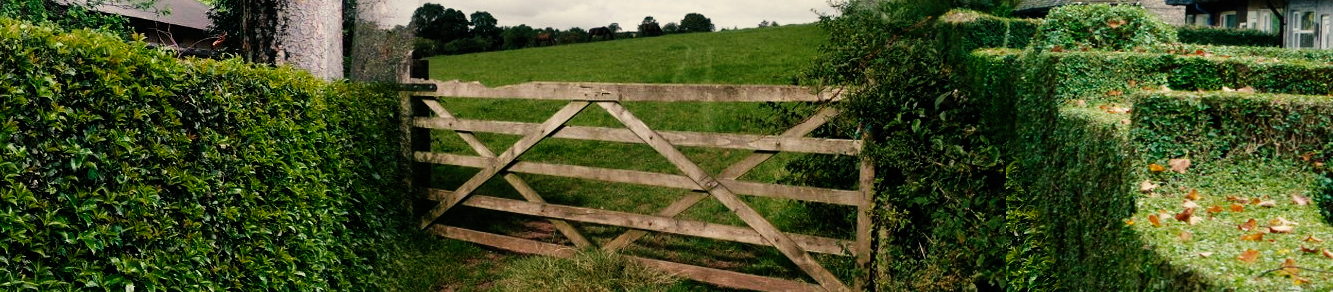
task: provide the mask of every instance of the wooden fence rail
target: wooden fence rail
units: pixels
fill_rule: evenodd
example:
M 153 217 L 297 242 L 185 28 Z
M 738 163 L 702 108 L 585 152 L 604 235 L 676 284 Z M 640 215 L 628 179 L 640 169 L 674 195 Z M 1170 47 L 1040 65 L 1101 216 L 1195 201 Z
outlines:
M 597 248 L 568 221 L 624 227 L 631 229 L 599 247 L 612 252 L 628 246 L 651 231 L 774 247 L 814 280 L 818 285 L 651 259 L 629 257 L 636 261 L 693 279 L 729 287 L 768 291 L 847 291 L 852 289 L 824 268 L 810 253 L 854 256 L 863 268 L 869 261 L 869 214 L 874 175 L 870 162 L 862 158 L 858 190 L 841 190 L 744 181 L 738 179 L 779 152 L 859 155 L 863 144 L 860 140 L 812 138 L 804 137 L 839 113 L 829 106 L 780 135 L 764 135 L 663 131 L 653 130 L 619 102 L 626 101 L 689 102 L 756 102 L 837 101 L 838 94 L 810 94 L 807 88 L 789 86 L 717 85 L 681 85 L 541 82 L 491 88 L 476 83 L 446 82 L 413 79 L 412 83 L 432 85 L 433 91 L 404 92 L 404 104 L 427 109 L 429 116 L 414 116 L 406 121 L 414 133 L 414 150 L 410 155 L 418 163 L 462 166 L 482 169 L 454 191 L 417 186 L 425 198 L 438 203 L 422 217 L 421 226 L 445 237 L 516 251 L 560 257 L 572 257 L 576 249 Z M 535 174 L 684 189 L 693 191 L 652 216 L 546 203 L 517 173 Z M 555 138 L 647 144 L 671 163 L 684 175 L 520 161 L 521 155 L 546 138 Z M 782 232 L 743 201 L 737 195 L 780 198 L 857 207 L 855 239 L 847 240 Z M 435 224 L 440 217 L 457 205 L 546 218 L 575 246 L 566 246 Z M 566 106 L 541 123 L 528 123 L 458 119 L 433 97 L 454 97 L 569 101 Z M 717 174 L 708 173 L 676 148 L 682 146 L 751 150 L 752 154 Z M 745 222 L 743 227 L 674 218 L 696 204 L 712 197 Z M 430 152 L 429 129 L 455 131 L 478 156 Z M 564 125 L 574 116 L 594 105 L 606 111 L 626 128 L 582 127 Z M 474 194 L 479 186 L 498 175 L 514 187 L 525 200 L 507 199 Z M 474 132 L 495 133 L 524 136 L 498 155 L 475 137 Z M 431 169 L 427 166 L 418 166 L 418 171 Z

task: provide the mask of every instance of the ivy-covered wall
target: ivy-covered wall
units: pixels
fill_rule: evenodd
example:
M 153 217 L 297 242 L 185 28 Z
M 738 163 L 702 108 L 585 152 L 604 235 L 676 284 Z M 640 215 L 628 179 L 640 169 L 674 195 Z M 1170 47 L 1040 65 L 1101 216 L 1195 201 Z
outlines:
M 390 255 L 376 247 L 397 235 L 407 215 L 400 214 L 401 186 L 396 93 L 372 87 L 340 83 L 326 84 L 296 69 L 259 67 L 235 60 L 180 60 L 168 52 L 149 49 L 142 43 L 127 43 L 112 35 L 84 30 L 67 31 L 0 18 L 0 92 L 0 238 L 0 291 L 55 291 L 78 290 L 151 291 L 341 291 L 380 290 Z

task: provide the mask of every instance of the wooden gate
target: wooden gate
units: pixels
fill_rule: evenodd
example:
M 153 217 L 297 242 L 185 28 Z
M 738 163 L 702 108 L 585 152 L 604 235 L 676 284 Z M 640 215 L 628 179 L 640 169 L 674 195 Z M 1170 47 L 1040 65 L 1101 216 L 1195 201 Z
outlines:
M 788 86 L 627 84 L 536 82 L 490 89 L 478 83 L 444 82 L 412 79 L 420 91 L 404 92 L 404 105 L 420 109 L 408 119 L 417 171 L 428 174 L 432 163 L 482 169 L 454 191 L 416 187 L 427 198 L 438 203 L 423 216 L 421 225 L 440 236 L 525 253 L 571 258 L 577 249 L 596 248 L 614 252 L 631 244 L 650 231 L 775 247 L 818 284 L 760 276 L 659 260 L 626 256 L 643 264 L 692 279 L 728 287 L 768 291 L 846 291 L 851 289 L 810 256 L 812 252 L 856 257 L 859 267 L 866 267 L 870 257 L 869 222 L 874 175 L 870 162 L 862 158 L 858 190 L 839 190 L 743 181 L 737 179 L 779 152 L 859 155 L 862 141 L 804 137 L 839 112 L 829 106 L 780 135 L 763 135 L 662 131 L 653 130 L 620 103 L 630 101 L 681 102 L 823 102 L 837 100 L 838 94 L 815 95 L 804 87 Z M 644 215 L 546 203 L 517 173 L 524 173 L 695 190 L 655 214 Z M 647 144 L 685 175 L 521 161 L 517 159 L 537 143 L 548 138 L 574 139 Z M 854 239 L 846 240 L 782 232 L 739 198 L 737 194 L 781 198 L 858 207 Z M 456 205 L 548 218 L 574 246 L 547 243 L 433 223 Z M 436 100 L 440 97 L 454 97 L 569 101 L 567 105 L 540 124 L 458 119 Z M 677 146 L 707 147 L 750 150 L 754 153 L 717 174 L 710 174 L 678 150 Z M 711 196 L 746 223 L 744 227 L 674 218 L 695 204 Z M 429 129 L 452 130 L 476 152 L 477 157 L 431 152 Z M 607 111 L 626 128 L 564 126 L 573 116 L 594 105 Z M 631 230 L 597 247 L 567 221 L 626 227 Z M 498 176 L 511 184 L 526 201 L 479 195 L 474 193 L 484 182 Z M 474 132 L 523 135 L 514 145 L 498 154 L 476 139 Z

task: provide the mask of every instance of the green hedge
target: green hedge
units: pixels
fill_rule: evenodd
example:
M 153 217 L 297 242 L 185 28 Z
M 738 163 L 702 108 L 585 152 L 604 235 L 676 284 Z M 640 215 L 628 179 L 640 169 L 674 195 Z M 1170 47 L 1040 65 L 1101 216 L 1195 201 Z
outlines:
M 1052 9 L 1037 31 L 1032 42 L 1032 47 L 1039 50 L 1133 50 L 1156 49 L 1177 42 L 1176 33 L 1173 27 L 1162 22 L 1146 10 L 1140 7 L 1127 5 L 1090 4 L 1060 6 Z
M 0 84 L 0 230 L 0 290 L 166 290 L 175 291 L 230 290 L 246 291 L 379 290 L 385 255 L 376 249 L 401 224 L 396 199 L 382 194 L 399 191 L 397 101 L 391 92 L 349 84 L 328 85 L 292 68 L 264 68 L 238 61 L 179 60 L 167 52 L 145 48 L 143 43 L 127 44 L 111 35 L 82 30 L 68 32 L 0 18 Z
M 1198 26 L 1181 26 L 1176 27 L 1178 39 L 1181 43 L 1207 45 L 1232 46 L 1263 47 L 1280 47 L 1282 44 L 1282 37 L 1275 33 L 1268 33 L 1252 29 L 1229 29 Z
M 1256 94 L 1211 92 L 1207 93 L 1146 93 L 1137 98 L 1134 108 L 1134 136 L 1141 155 L 1149 161 L 1154 161 L 1188 156 L 1200 160 L 1218 160 L 1225 157 L 1244 156 L 1281 157 L 1295 158 L 1311 152 L 1311 159 L 1323 160 L 1333 156 L 1333 98 L 1325 96 Z
M 937 31 L 950 49 L 955 51 L 949 53 L 959 56 L 964 56 L 971 51 L 982 48 L 1022 48 L 1027 47 L 1041 22 L 1041 20 L 1004 18 L 969 10 L 953 10 L 941 17 L 942 21 L 938 25 Z

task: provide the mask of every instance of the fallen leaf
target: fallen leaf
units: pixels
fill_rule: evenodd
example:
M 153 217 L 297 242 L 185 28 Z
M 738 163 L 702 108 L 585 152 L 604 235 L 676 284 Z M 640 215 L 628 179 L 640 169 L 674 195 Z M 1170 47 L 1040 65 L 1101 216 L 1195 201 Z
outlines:
M 1107 22 L 1108 27 L 1113 28 L 1113 29 L 1123 25 L 1126 24 L 1126 20 L 1115 19 L 1117 20 L 1111 20 Z
M 1253 229 L 1257 225 L 1257 221 L 1252 218 L 1242 224 L 1238 225 L 1238 229 L 1244 231 L 1249 231 Z
M 1124 114 L 1128 113 L 1132 110 L 1131 109 L 1126 107 L 1113 106 L 1108 108 L 1106 112 L 1108 113 L 1115 114 Z
M 1191 233 L 1187 231 L 1182 231 L 1178 236 L 1178 238 L 1182 241 L 1189 241 L 1192 237 L 1192 233 Z
M 1240 204 L 1234 203 L 1231 205 L 1230 206 L 1230 211 L 1238 213 L 1244 211 L 1244 206 Z
M 1254 205 L 1256 205 L 1260 203 L 1262 201 L 1258 198 L 1254 198 L 1250 200 L 1249 204 Z
M 1135 220 L 1131 219 L 1127 219 L 1126 218 L 1125 223 L 1127 226 L 1131 226 L 1135 225 Z
M 1220 89 L 1224 92 L 1233 92 L 1236 90 L 1227 87 L 1225 86 L 1224 86 Z
M 1255 250 L 1251 249 L 1247 249 L 1246 251 L 1242 252 L 1240 256 L 1237 257 L 1238 260 L 1248 263 L 1254 262 L 1257 258 L 1259 256 L 1259 252 Z
M 1320 251 L 1317 249 L 1308 248 L 1303 245 L 1300 246 L 1302 252 L 1307 253 L 1315 253 Z
M 1155 163 L 1148 165 L 1150 171 L 1155 173 L 1158 172 L 1162 172 L 1166 170 L 1167 169 L 1163 166 Z
M 1162 225 L 1160 220 L 1158 216 L 1155 214 L 1150 214 L 1148 217 L 1149 222 L 1155 227 L 1159 227 Z
M 1107 93 L 1110 96 L 1119 96 L 1123 95 L 1123 93 L 1122 91 L 1117 89 Z
M 1293 277 L 1293 284 L 1298 286 L 1308 284 L 1311 282 L 1310 280 L 1305 278 L 1299 277 Z
M 1168 161 L 1168 163 L 1173 171 L 1183 174 L 1189 168 L 1191 164 L 1191 160 L 1187 158 L 1183 158 L 1179 159 L 1172 159 Z
M 1303 161 L 1309 161 L 1313 158 L 1314 152 L 1308 152 L 1300 156 L 1300 159 Z
M 1261 201 L 1256 204 L 1257 205 L 1261 207 L 1274 207 L 1276 206 L 1276 202 L 1272 200 L 1264 200 L 1266 201 Z
M 1249 241 L 1263 241 L 1263 239 L 1264 233 L 1252 233 L 1254 234 L 1249 234 L 1241 236 L 1240 240 Z
M 1079 99 L 1074 101 L 1075 105 L 1076 105 L 1079 107 L 1086 107 L 1087 105 L 1087 104 L 1086 100 L 1082 99 Z
M 1203 220 L 1201 217 L 1197 216 L 1192 216 L 1188 219 L 1187 224 L 1190 225 L 1196 225 L 1202 222 Z
M 1215 253 L 1211 252 L 1201 252 L 1203 253 L 1199 253 L 1199 256 L 1204 258 L 1208 258 L 1209 257 L 1213 254 Z
M 1147 193 L 1158 187 L 1158 185 L 1151 182 L 1151 180 L 1145 180 L 1140 184 L 1140 188 L 1141 192 L 1143 192 Z
M 1270 232 L 1275 233 L 1290 233 L 1294 230 L 1294 226 L 1282 225 L 1280 226 L 1270 226 L 1269 228 Z
M 1328 258 L 1333 258 L 1333 252 L 1331 252 L 1326 249 L 1324 250 L 1322 250 L 1321 253 L 1322 255 Z
M 1191 200 L 1186 200 L 1182 205 L 1183 208 L 1190 209 L 1196 209 L 1200 207 L 1201 206 Z
M 1244 203 L 1248 200 L 1246 198 L 1234 196 L 1227 196 L 1226 199 L 1226 201 L 1230 201 L 1242 203 Z
M 1255 89 L 1251 86 L 1247 86 L 1236 90 L 1237 92 L 1246 93 L 1255 93 Z
M 1122 124 L 1128 125 L 1132 123 L 1131 122 L 1129 119 L 1123 119 L 1119 122 Z
M 1276 218 L 1269 221 L 1269 225 L 1298 225 L 1300 224 L 1293 221 L 1286 220 L 1285 218 L 1280 217 L 1276 217 Z
M 1186 199 L 1191 200 L 1196 200 L 1196 201 L 1200 199 L 1197 189 L 1193 189 L 1186 195 Z
M 1179 221 L 1186 222 L 1190 222 L 1190 218 L 1193 216 L 1194 212 L 1194 208 L 1187 208 L 1180 212 L 1178 213 L 1173 217 Z
M 1313 236 L 1314 235 L 1309 235 L 1308 237 L 1304 239 L 1304 241 L 1309 242 L 1323 242 L 1324 240 L 1318 238 Z
M 1061 46 L 1056 46 L 1052 48 L 1051 47 L 1051 52 L 1060 52 L 1064 51 L 1064 48 Z
M 1296 205 L 1303 206 L 1308 204 L 1312 201 L 1311 200 L 1310 198 L 1305 196 L 1295 194 L 1291 195 L 1293 201 Z
M 1291 258 L 1287 258 L 1282 265 L 1282 271 L 1289 275 L 1294 276 L 1298 275 L 1299 269 L 1295 261 Z
M 1161 85 L 1160 90 L 1166 92 L 1171 92 L 1172 90 L 1166 85 Z
M 1135 80 L 1128 80 L 1127 83 L 1129 87 L 1136 87 L 1137 85 L 1137 81 Z
M 1223 210 L 1224 209 L 1220 206 L 1215 205 L 1208 208 L 1207 209 L 1208 213 L 1212 214 L 1221 213 Z

